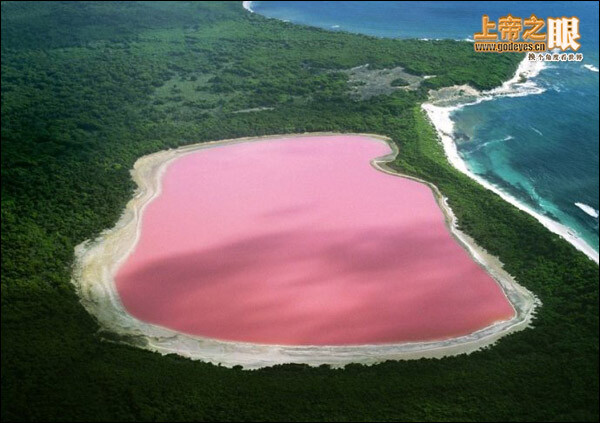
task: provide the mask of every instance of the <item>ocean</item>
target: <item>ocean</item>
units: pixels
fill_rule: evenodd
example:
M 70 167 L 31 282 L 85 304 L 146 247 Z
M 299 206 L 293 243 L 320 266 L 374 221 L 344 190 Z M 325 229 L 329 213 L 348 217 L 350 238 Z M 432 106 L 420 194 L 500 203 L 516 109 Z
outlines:
M 541 221 L 558 222 L 545 225 L 553 228 L 576 244 L 582 240 L 597 258 L 599 242 L 598 231 L 599 185 L 599 103 L 598 44 L 599 8 L 597 2 L 314 2 L 258 1 L 246 6 L 256 13 L 272 18 L 339 31 L 346 31 L 382 37 L 400 38 L 472 40 L 473 33 L 481 30 L 481 15 L 486 14 L 494 21 L 508 14 L 525 18 L 534 13 L 538 18 L 573 16 L 580 17 L 580 51 L 584 57 L 582 62 L 547 63 L 537 70 L 526 85 L 514 84 L 508 94 L 489 96 L 486 100 L 455 107 L 449 112 L 457 153 L 470 173 L 537 215 Z

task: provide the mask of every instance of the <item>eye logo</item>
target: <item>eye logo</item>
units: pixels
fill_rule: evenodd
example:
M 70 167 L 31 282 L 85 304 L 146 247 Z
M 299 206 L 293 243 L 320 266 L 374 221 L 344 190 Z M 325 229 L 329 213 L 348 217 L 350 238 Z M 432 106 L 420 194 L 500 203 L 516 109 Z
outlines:
M 579 29 L 579 19 L 575 17 L 568 18 L 564 17 L 560 18 L 548 18 L 548 49 L 559 48 L 563 51 L 569 49 L 576 51 L 580 48 L 580 44 L 575 41 L 580 38 Z

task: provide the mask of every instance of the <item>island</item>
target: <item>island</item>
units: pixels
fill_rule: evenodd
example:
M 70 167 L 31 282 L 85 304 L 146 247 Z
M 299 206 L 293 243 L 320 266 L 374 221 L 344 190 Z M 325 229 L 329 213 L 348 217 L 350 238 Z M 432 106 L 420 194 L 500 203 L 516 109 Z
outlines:
M 2 419 L 6 421 L 84 420 L 89 421 L 167 420 L 180 421 L 449 420 L 508 421 L 516 419 L 598 421 L 598 265 L 568 241 L 453 166 L 448 159 L 442 137 L 423 108 L 439 90 L 463 85 L 479 92 L 496 89 L 516 76 L 523 54 L 476 54 L 470 42 L 447 40 L 386 39 L 304 26 L 263 17 L 244 9 L 241 2 L 2 2 L 2 354 Z M 131 202 L 151 194 L 137 173 L 141 160 L 156 154 L 173 154 L 213 141 L 320 133 L 333 134 L 375 134 L 388 142 L 360 159 L 361 167 L 393 150 L 372 174 L 402 184 L 405 177 L 415 178 L 442 220 L 443 205 L 453 213 L 454 226 L 517 284 L 532 295 L 536 308 L 524 330 L 515 331 L 483 347 L 441 358 L 349 360 L 355 364 L 299 361 L 244 367 L 223 349 L 214 344 L 214 360 L 199 359 L 142 334 L 121 333 L 107 325 L 120 305 L 104 283 L 80 285 L 81 253 L 100 245 L 116 226 L 136 228 Z M 327 163 L 343 172 L 351 171 L 349 142 L 338 145 L 339 158 L 328 158 Z M 481 275 L 480 261 L 454 238 L 454 243 Z M 397 199 L 392 188 L 381 195 L 392 205 Z M 400 76 L 410 84 L 399 88 L 389 83 Z M 250 199 L 239 198 L 237 208 L 251 207 Z M 236 176 L 236 166 L 231 165 L 226 174 Z M 240 169 L 252 169 L 241 157 Z M 503 310 L 492 319 L 510 317 Z

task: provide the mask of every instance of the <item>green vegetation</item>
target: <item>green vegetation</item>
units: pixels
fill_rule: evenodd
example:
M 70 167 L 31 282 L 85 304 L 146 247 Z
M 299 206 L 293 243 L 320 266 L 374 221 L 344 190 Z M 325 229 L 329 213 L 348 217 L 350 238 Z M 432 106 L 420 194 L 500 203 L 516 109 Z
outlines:
M 296 26 L 244 12 L 239 3 L 2 2 L 1 123 L 2 127 L 2 420 L 406 420 L 506 421 L 511 420 L 598 420 L 598 267 L 540 224 L 452 168 L 418 105 L 426 99 L 426 88 L 467 83 L 479 89 L 495 87 L 514 74 L 520 56 L 474 54 L 469 42 L 388 40 Z M 292 365 L 247 372 L 149 352 L 100 340 L 96 323 L 82 308 L 70 282 L 74 246 L 114 225 L 134 189 L 128 171 L 140 155 L 193 142 L 256 135 L 332 130 L 386 134 L 400 146 L 396 168 L 435 183 L 448 198 L 464 230 L 505 263 L 508 271 L 543 300 L 533 328 L 507 337 L 489 350 L 454 358 L 385 363 L 370 367 L 352 365 L 343 370 Z M 401 66 L 416 75 L 437 75 L 416 91 L 401 90 L 361 101 L 351 99 L 345 69 L 367 63 L 377 69 Z M 260 111 L 233 112 L 260 107 Z
M 401 78 L 397 78 L 391 81 L 391 85 L 394 87 L 400 87 L 409 85 L 409 84 L 405 79 Z

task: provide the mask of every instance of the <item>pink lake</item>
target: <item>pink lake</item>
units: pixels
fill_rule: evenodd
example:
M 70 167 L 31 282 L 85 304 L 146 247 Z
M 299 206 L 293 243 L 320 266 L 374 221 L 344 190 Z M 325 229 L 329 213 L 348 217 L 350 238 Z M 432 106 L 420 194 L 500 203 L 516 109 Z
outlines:
M 143 210 L 141 235 L 135 248 L 116 274 L 117 290 L 126 309 L 138 319 L 189 334 L 224 340 L 287 345 L 352 345 L 437 340 L 468 334 L 514 315 L 513 309 L 498 284 L 470 256 L 451 235 L 432 192 L 426 185 L 376 170 L 369 161 L 391 152 L 385 143 L 363 136 L 339 136 L 285 138 L 226 145 L 192 152 L 171 162 L 163 176 L 162 193 Z

